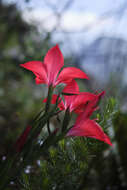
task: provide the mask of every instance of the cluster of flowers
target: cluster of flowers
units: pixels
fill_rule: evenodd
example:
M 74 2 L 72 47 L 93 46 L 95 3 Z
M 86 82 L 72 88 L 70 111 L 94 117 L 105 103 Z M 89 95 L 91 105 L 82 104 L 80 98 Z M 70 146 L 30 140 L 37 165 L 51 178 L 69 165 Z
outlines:
M 66 136 L 81 136 L 93 138 L 97 139 L 106 143 L 110 145 L 112 145 L 112 144 L 109 138 L 103 131 L 99 124 L 96 121 L 96 119 L 90 119 L 91 116 L 93 112 L 97 109 L 98 109 L 98 103 L 100 99 L 104 94 L 105 93 L 104 91 L 98 94 L 95 94 L 87 92 L 80 92 L 79 89 L 77 82 L 74 79 L 78 78 L 83 79 L 88 79 L 88 77 L 84 72 L 79 69 L 74 67 L 70 67 L 62 68 L 64 65 L 64 59 L 58 45 L 56 45 L 49 50 L 44 58 L 44 62 L 38 61 L 31 61 L 24 64 L 21 64 L 21 66 L 33 72 L 36 77 L 35 80 L 37 85 L 38 84 L 45 84 L 49 87 L 48 88 L 52 87 L 52 89 L 55 89 L 60 83 L 65 84 L 65 86 L 62 92 L 63 94 L 61 98 L 60 95 L 56 94 L 52 94 L 50 104 L 56 104 L 57 101 L 58 103 L 57 105 L 60 111 L 65 110 L 66 114 L 71 114 L 72 112 L 76 112 L 77 118 L 75 124 L 70 129 L 67 133 Z M 17 141 L 17 148 L 21 148 L 26 140 L 27 137 L 31 128 L 32 127 L 28 127 Z M 47 103 L 48 99 L 47 98 L 42 101 Z M 71 95 L 66 95 L 69 94 Z

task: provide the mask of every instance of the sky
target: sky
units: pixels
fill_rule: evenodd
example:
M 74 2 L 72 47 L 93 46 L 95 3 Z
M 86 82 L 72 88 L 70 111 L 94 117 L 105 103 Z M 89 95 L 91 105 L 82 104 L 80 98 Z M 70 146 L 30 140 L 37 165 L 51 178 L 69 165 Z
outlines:
M 22 0 L 3 0 L 9 3 L 13 2 L 14 3 L 16 2 L 18 7 L 22 12 L 23 19 L 31 23 L 36 23 L 37 26 L 40 33 L 53 31 L 52 40 L 54 44 L 62 41 L 62 51 L 66 54 L 71 54 L 80 53 L 80 51 L 83 46 L 91 44 L 95 39 L 101 36 L 118 37 L 123 38 L 127 40 L 127 0 L 62 0 L 64 1 L 56 0 L 30 0 L 29 3 L 26 3 Z M 64 9 L 65 5 L 67 5 L 68 1 L 68 6 Z
M 59 4 L 60 0 L 30 0 L 29 3 L 25 3 L 25 1 L 21 0 L 4 0 L 4 2 L 12 3 L 12 2 L 17 4 L 18 8 L 21 9 L 24 15 L 25 15 L 26 13 L 30 20 L 31 15 L 40 20 L 48 15 L 54 14 L 53 13 L 55 8 L 60 15 L 62 11 L 67 2 L 70 2 L 67 4 L 69 4 L 68 8 L 64 10 L 64 12 L 62 16 L 62 24 L 64 24 L 68 29 L 69 24 L 71 29 L 72 26 L 72 32 L 74 29 L 74 25 L 76 30 L 76 28 L 80 28 L 79 29 L 82 27 L 83 23 L 85 24 L 90 21 L 94 21 L 100 17 L 100 16 L 104 16 L 105 13 L 112 14 L 110 13 L 120 9 L 121 5 L 125 7 L 126 3 L 125 5 L 126 0 L 89 0 L 85 1 L 81 0 L 64 0 L 60 2 L 63 2 Z M 108 17 L 109 23 L 111 19 L 111 16 Z M 115 18 L 116 21 L 119 18 Z M 48 19 L 50 20 L 52 18 L 51 17 Z M 104 18 L 102 18 L 103 22 Z M 51 21 L 50 24 L 52 25 Z M 53 23 L 53 18 L 52 21 Z
M 95 23 L 99 21 L 99 25 L 100 26 L 98 30 L 98 31 L 101 30 L 101 28 L 105 30 L 105 26 L 110 29 L 109 30 L 110 32 L 112 32 L 110 27 L 116 22 L 118 22 L 119 25 L 121 25 L 122 22 L 125 22 L 126 18 L 125 16 L 123 16 L 125 13 L 127 13 L 124 9 L 124 13 L 122 8 L 122 16 L 125 17 L 125 19 L 122 18 L 121 20 L 120 14 L 119 17 L 113 16 L 115 13 L 112 13 L 118 10 L 123 6 L 125 7 L 126 4 L 125 4 L 126 0 L 87 0 L 87 1 L 83 1 L 83 0 L 63 0 L 62 3 L 59 3 L 60 2 L 60 0 L 30 0 L 29 3 L 25 3 L 25 1 L 22 0 L 4 0 L 5 2 L 11 3 L 11 2 L 15 3 L 15 1 L 19 9 L 21 9 L 25 19 L 29 21 L 33 19 L 37 20 L 38 21 L 41 23 L 41 26 L 43 24 L 43 20 L 46 20 L 44 24 L 44 26 L 47 30 L 51 31 L 56 21 L 56 16 L 55 17 L 54 10 L 57 10 L 55 12 L 56 12 L 61 15 L 61 27 L 65 29 L 68 31 L 71 32 L 71 31 L 79 31 L 88 25 L 90 23 L 95 22 Z M 64 12 L 62 11 L 67 2 L 70 2 L 68 3 L 68 8 L 65 9 Z M 56 29 L 59 31 L 60 29 L 59 28 Z M 104 14 L 107 13 L 107 15 Z M 96 26 L 98 27 L 96 23 Z M 108 29 L 105 31 L 106 32 Z M 63 13 L 61 14 L 61 12 Z M 94 28 L 96 28 L 95 26 Z
M 46 32 L 53 32 L 52 37 L 54 44 L 60 41 L 62 42 L 64 51 L 68 53 L 67 49 L 69 48 L 71 53 L 80 51 L 80 47 L 92 43 L 97 37 L 101 36 L 118 37 L 127 39 L 127 27 L 126 29 L 127 23 L 127 0 L 61 0 L 63 1 L 57 0 L 29 0 L 29 3 L 26 3 L 25 0 L 3 0 L 4 2 L 11 3 L 16 3 L 17 7 L 22 11 L 22 15 L 24 19 L 28 22 L 32 23 L 36 23 L 40 34 Z M 65 10 L 64 7 L 68 4 L 68 5 Z
M 98 14 L 102 14 L 104 11 L 118 8 L 121 5 L 126 1 L 124 0 L 93 0 L 86 1 L 78 0 L 70 0 L 71 4 L 71 8 L 70 6 L 69 10 L 74 11 L 80 11 L 88 10 L 89 12 L 93 12 Z M 29 7 L 38 9 L 39 8 L 47 8 L 48 10 L 49 6 L 47 5 L 51 4 L 52 5 L 57 6 L 57 7 L 60 11 L 61 9 L 65 3 L 69 1 L 67 0 L 62 1 L 62 3 L 60 6 L 59 0 L 30 0 L 29 3 L 25 3 L 25 1 L 21 0 L 4 0 L 4 1 L 9 3 L 13 2 L 14 3 L 16 2 L 18 5 L 19 6 L 24 9 L 24 8 Z
M 62 39 L 62 42 L 67 44 L 64 49 L 66 49 L 70 43 L 73 48 L 72 52 L 79 50 L 80 46 L 90 43 L 100 35 L 113 36 L 113 37 L 117 36 L 123 38 L 127 38 L 127 29 L 124 27 L 127 26 L 127 21 L 126 16 L 127 12 L 126 9 L 122 9 L 122 14 L 115 14 L 122 6 L 122 8 L 126 7 L 125 0 L 89 0 L 85 1 L 81 0 L 65 0 L 60 3 L 60 0 L 30 0 L 29 3 L 26 3 L 22 0 L 3 0 L 9 3 L 16 2 L 19 9 L 22 10 L 22 14 L 24 19 L 31 23 L 36 22 L 40 33 L 47 32 L 54 31 L 53 35 L 53 39 L 54 43 Z M 68 1 L 69 3 L 68 8 L 63 11 L 63 7 L 65 6 Z M 58 20 L 60 14 L 61 17 L 60 22 Z M 54 14 L 55 11 L 59 14 Z M 71 52 L 71 47 L 70 50 Z M 59 23 L 59 27 L 58 24 Z

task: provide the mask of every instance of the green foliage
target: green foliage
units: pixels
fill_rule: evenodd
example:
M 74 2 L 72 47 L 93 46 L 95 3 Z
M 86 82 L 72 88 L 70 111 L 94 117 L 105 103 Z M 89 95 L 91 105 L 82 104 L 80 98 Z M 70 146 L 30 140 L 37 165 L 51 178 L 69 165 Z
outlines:
M 76 137 L 74 138 L 66 138 L 59 141 L 55 146 L 51 146 L 46 152 L 42 152 L 42 154 L 39 160 L 36 160 L 36 163 L 33 165 L 31 165 L 31 169 L 28 174 L 23 174 L 23 179 L 24 187 L 27 187 L 28 190 L 30 189 L 33 190 L 35 189 L 35 184 L 38 184 L 36 188 L 38 190 L 46 189 L 47 190 L 51 189 L 55 190 L 74 189 L 81 190 L 90 186 L 88 183 L 88 175 L 90 179 L 93 177 L 91 171 L 94 171 L 94 175 L 98 175 L 98 172 L 105 172 L 105 162 L 107 162 L 105 158 L 104 150 L 107 150 L 108 146 L 103 143 L 91 138 Z M 106 131 L 109 127 L 109 120 L 111 121 L 117 113 L 116 109 L 117 105 L 115 99 L 112 98 L 107 100 L 103 106 L 103 112 L 100 111 L 98 114 L 99 122 L 103 123 L 103 127 Z M 102 185 L 98 185 L 98 189 L 102 189 Z M 24 181 L 24 175 L 27 176 Z M 112 128 L 112 122 L 110 122 L 111 126 Z M 101 117 L 103 118 L 101 121 Z M 111 149 L 110 152 L 111 155 Z
M 6 5 L 1 2 L 0 3 L 0 51 L 0 97 L 0 147 L 1 151 L 0 153 L 0 157 L 6 154 L 11 145 L 15 142 L 16 139 L 23 130 L 26 125 L 30 124 L 32 119 L 35 112 L 43 106 L 40 102 L 44 95 L 45 88 L 40 86 L 37 87 L 35 84 L 32 73 L 23 70 L 20 66 L 20 64 L 30 60 L 35 59 L 41 60 L 43 58 L 39 56 L 45 53 L 50 45 L 50 35 L 45 35 L 41 37 L 42 40 L 38 43 L 35 37 L 36 35 L 40 39 L 39 35 L 35 28 L 27 23 L 22 19 L 21 14 L 15 5 Z

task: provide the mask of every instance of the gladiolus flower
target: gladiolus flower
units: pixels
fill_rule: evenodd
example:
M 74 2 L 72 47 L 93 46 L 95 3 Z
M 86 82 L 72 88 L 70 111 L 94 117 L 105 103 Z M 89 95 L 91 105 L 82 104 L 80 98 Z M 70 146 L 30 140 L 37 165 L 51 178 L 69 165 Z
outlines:
M 35 77 L 36 83 L 37 84 L 47 84 L 48 86 L 52 85 L 54 87 L 60 83 L 63 83 L 68 84 L 71 80 L 75 78 L 88 79 L 87 75 L 82 71 L 80 69 L 73 67 L 71 67 L 63 68 L 62 72 L 61 70 L 64 65 L 64 59 L 62 54 L 60 50 L 58 45 L 55 46 L 49 50 L 44 58 L 44 62 L 38 61 L 32 61 L 19 65 L 31 71 L 35 74 L 36 78 Z
M 100 97 L 102 96 L 102 93 L 101 93 L 98 99 L 96 99 L 88 103 L 86 107 L 84 107 L 84 112 L 81 112 L 77 118 L 75 125 L 71 128 L 67 134 L 67 136 L 78 136 L 94 138 L 104 142 L 110 145 L 111 147 L 112 145 L 112 144 L 108 136 L 104 133 L 99 124 L 95 121 L 97 119 L 92 120 L 88 118 L 92 115 L 92 114 L 95 109 Z
M 106 143 L 110 145 L 111 147 L 112 145 L 112 144 L 109 138 L 103 131 L 100 126 L 97 122 L 94 121 L 96 120 L 85 119 L 82 118 L 81 122 L 76 122 L 76 124 L 71 128 L 67 134 L 67 136 L 77 136 L 88 137 L 97 139 Z

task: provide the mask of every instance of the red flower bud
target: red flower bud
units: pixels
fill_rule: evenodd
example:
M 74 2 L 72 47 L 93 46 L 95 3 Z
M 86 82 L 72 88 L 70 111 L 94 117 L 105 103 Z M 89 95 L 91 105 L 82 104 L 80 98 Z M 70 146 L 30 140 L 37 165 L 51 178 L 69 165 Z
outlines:
M 27 140 L 29 133 L 32 127 L 31 126 L 27 126 L 23 133 L 21 135 L 17 140 L 15 144 L 15 148 L 17 152 L 21 152 L 22 149 Z

